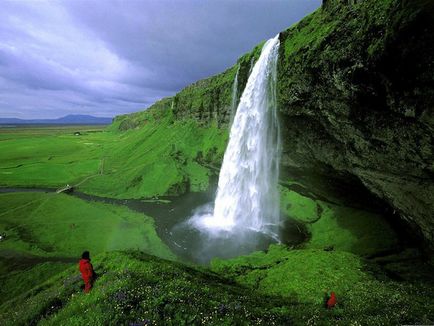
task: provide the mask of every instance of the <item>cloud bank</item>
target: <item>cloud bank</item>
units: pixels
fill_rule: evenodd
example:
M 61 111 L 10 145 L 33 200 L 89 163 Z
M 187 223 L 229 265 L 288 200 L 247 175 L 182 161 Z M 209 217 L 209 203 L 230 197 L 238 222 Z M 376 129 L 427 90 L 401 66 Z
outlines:
M 239 0 L 206 0 L 90 1 L 3 1 L 0 13 L 0 117 L 37 118 L 55 118 L 70 114 L 89 114 L 97 116 L 112 116 L 144 109 L 162 97 L 172 95 L 194 81 L 219 73 L 235 63 L 237 58 L 261 41 L 267 39 L 296 22 L 319 6 L 321 0 Z

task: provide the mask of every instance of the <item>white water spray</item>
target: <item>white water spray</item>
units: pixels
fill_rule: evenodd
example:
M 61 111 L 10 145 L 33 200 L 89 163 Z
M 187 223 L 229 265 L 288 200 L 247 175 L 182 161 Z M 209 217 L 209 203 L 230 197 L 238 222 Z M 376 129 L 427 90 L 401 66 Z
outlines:
M 230 116 L 229 126 L 232 126 L 236 111 L 237 107 L 238 97 L 238 77 L 240 66 L 238 66 L 234 80 L 232 87 L 231 109 Z
M 213 212 L 196 214 L 191 221 L 197 228 L 213 233 L 237 231 L 237 235 L 246 230 L 264 233 L 275 236 L 280 214 L 279 203 L 278 180 L 280 153 L 280 146 L 279 129 L 276 108 L 276 67 L 279 44 L 278 36 L 265 42 L 260 56 L 253 68 L 238 106 L 230 132 L 230 137 L 220 173 L 216 198 Z
M 255 62 L 254 57 L 252 57 L 250 62 L 249 75 L 249 77 L 253 69 L 254 65 Z

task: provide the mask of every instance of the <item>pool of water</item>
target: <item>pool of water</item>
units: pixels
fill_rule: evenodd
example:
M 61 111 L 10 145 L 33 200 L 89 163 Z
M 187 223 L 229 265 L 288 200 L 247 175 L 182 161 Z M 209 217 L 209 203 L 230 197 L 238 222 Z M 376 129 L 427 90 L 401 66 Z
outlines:
M 238 234 L 234 233 L 221 234 L 217 237 L 212 237 L 197 230 L 188 221 L 198 207 L 213 203 L 215 194 L 215 186 L 204 192 L 190 192 L 180 196 L 167 196 L 149 200 L 126 199 L 126 200 L 101 197 L 75 192 L 70 194 L 83 200 L 100 202 L 117 205 L 122 205 L 136 211 L 152 217 L 155 221 L 156 230 L 159 236 L 178 257 L 183 261 L 202 264 L 208 264 L 212 258 L 232 258 L 259 250 L 267 250 L 270 244 L 279 242 L 274 238 L 263 233 L 252 230 Z M 291 246 L 299 244 L 306 240 L 307 234 L 304 225 L 288 218 L 282 218 L 283 222 L 279 229 L 279 237 L 281 242 Z M 30 188 L 0 188 L 0 192 L 51 192 L 56 191 L 52 189 Z

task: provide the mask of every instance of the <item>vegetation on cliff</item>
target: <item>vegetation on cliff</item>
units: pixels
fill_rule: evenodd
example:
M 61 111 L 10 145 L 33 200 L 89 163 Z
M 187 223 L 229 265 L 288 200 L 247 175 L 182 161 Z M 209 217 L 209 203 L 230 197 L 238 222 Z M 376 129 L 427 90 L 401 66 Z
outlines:
M 303 19 L 300 23 L 281 34 L 282 44 L 279 69 L 279 106 L 282 113 L 286 162 L 288 168 L 321 171 L 338 183 L 353 176 L 359 179 L 369 191 L 383 199 L 386 205 L 390 205 L 401 218 L 406 220 L 429 241 L 433 241 L 434 186 L 432 182 L 433 154 L 433 96 L 434 24 L 434 10 L 431 3 L 424 1 L 355 1 L 349 4 L 344 1 L 328 1 L 324 8 Z

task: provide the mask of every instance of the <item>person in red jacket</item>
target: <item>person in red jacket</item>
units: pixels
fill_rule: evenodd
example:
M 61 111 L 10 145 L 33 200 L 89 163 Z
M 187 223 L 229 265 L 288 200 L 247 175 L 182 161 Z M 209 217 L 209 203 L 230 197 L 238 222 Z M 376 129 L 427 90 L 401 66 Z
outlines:
M 89 251 L 84 251 L 82 254 L 82 259 L 80 259 L 79 264 L 79 269 L 80 271 L 85 285 L 84 290 L 85 293 L 89 293 L 93 285 L 94 279 L 95 279 L 95 275 L 92 264 L 90 262 L 90 255 Z
M 328 298 L 326 305 L 327 303 L 327 308 L 329 309 L 334 308 L 337 303 L 337 299 L 335 293 L 336 292 L 331 292 L 331 295 L 329 299 Z

